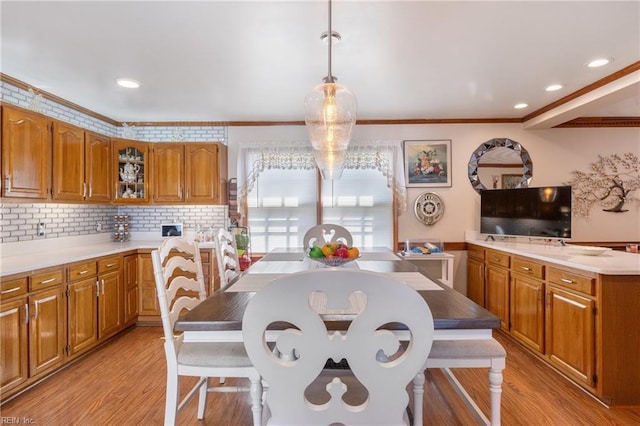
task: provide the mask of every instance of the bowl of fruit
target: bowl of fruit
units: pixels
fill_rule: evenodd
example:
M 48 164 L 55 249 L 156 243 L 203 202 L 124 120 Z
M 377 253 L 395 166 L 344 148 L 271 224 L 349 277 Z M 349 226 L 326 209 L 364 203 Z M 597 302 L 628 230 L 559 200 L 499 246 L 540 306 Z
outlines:
M 321 246 L 314 246 L 310 248 L 307 254 L 310 259 L 330 267 L 338 267 L 355 260 L 360 257 L 359 249 L 356 247 L 349 247 L 345 244 L 337 242 L 332 243 L 326 243 Z

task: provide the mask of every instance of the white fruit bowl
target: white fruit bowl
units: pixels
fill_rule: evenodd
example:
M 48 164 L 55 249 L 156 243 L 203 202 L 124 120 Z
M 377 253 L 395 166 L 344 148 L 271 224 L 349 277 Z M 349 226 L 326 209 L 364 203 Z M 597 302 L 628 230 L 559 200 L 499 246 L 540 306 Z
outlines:
M 569 245 L 568 248 L 569 253 L 577 255 L 596 256 L 602 255 L 604 253 L 611 250 L 610 248 L 603 247 L 585 246 Z

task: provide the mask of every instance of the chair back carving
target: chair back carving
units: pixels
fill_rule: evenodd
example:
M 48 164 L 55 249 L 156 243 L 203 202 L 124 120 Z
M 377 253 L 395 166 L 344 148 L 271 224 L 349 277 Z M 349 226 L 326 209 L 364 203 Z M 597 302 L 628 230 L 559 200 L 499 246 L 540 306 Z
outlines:
M 232 234 L 223 228 L 220 228 L 216 240 L 215 238 L 216 248 L 216 256 L 220 280 L 220 286 L 223 287 L 240 274 L 240 270 L 237 249 L 235 240 Z
M 153 250 L 151 254 L 157 293 L 160 307 L 162 322 L 165 338 L 165 351 L 169 362 L 176 362 L 176 355 L 182 340 L 182 336 L 175 336 L 174 329 L 175 322 L 184 310 L 191 310 L 206 298 L 206 293 L 200 253 L 197 243 L 190 243 L 180 238 L 167 238 L 157 250 Z
M 322 225 L 317 225 L 309 229 L 305 234 L 303 241 L 303 246 L 305 251 L 310 247 L 317 246 L 321 246 L 326 243 L 340 241 L 351 247 L 353 244 L 353 238 L 350 232 L 345 228 L 339 225 L 333 224 L 320 224 Z
M 432 343 L 434 326 L 431 312 L 425 301 L 414 289 L 386 275 L 367 271 L 348 269 L 320 269 L 285 275 L 276 279 L 252 297 L 246 309 L 243 320 L 243 338 L 250 360 L 269 386 L 266 396 L 266 405 L 272 414 L 268 424 L 302 424 L 397 425 L 406 423 L 406 409 L 409 402 L 406 387 L 424 367 Z M 274 345 L 265 341 L 270 324 L 285 322 L 293 326 L 279 333 Z M 351 322 L 341 322 L 343 331 L 328 330 L 326 312 L 337 313 Z M 324 370 L 328 358 L 338 363 L 345 358 L 353 377 L 347 380 L 344 370 Z M 309 394 L 319 380 L 326 385 L 321 402 L 312 402 Z M 365 388 L 367 395 L 354 403 L 347 402 L 350 391 Z M 406 327 L 401 336 L 384 328 L 389 323 L 400 323 Z

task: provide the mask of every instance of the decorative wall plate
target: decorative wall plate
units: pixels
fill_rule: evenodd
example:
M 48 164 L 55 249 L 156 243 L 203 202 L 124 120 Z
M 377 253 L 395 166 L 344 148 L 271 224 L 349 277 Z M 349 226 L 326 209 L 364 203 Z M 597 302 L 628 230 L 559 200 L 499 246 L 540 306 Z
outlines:
M 432 225 L 438 221 L 444 215 L 444 205 L 439 195 L 432 192 L 424 192 L 417 197 L 414 204 L 414 212 L 418 220 L 427 225 Z

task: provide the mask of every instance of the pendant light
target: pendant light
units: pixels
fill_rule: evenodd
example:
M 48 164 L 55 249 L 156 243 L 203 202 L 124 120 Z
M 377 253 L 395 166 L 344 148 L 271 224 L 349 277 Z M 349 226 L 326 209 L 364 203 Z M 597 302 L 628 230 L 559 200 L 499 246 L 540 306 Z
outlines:
M 334 33 L 331 28 L 332 14 L 332 1 L 328 1 L 328 32 L 322 36 L 328 39 L 328 74 L 323 80 L 323 84 L 317 86 L 305 97 L 305 121 L 308 135 L 313 146 L 315 159 L 323 179 L 340 179 L 352 131 L 356 120 L 357 102 L 355 95 L 346 87 L 336 83 L 337 78 L 332 75 L 331 65 L 332 57 L 332 48 Z

